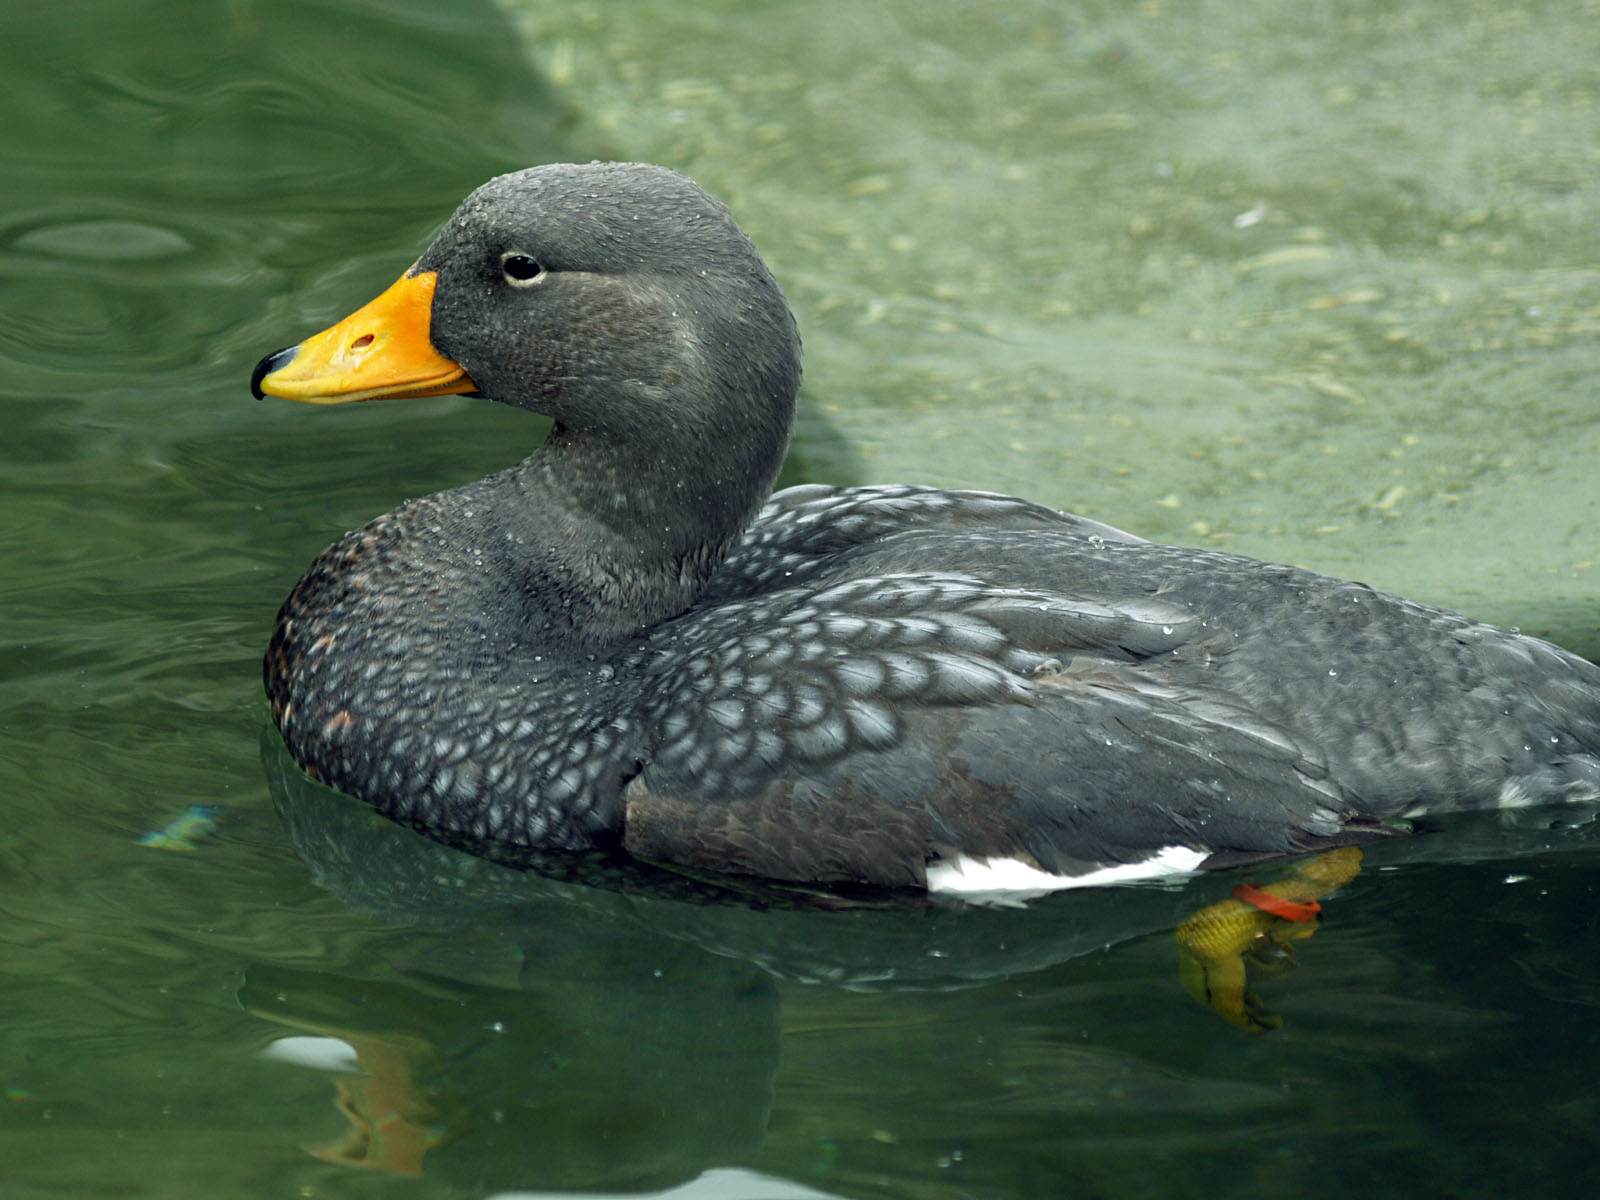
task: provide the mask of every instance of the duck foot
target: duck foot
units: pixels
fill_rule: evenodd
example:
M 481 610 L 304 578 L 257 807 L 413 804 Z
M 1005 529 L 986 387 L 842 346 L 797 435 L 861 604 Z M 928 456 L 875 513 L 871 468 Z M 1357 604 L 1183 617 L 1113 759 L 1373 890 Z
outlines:
M 1320 925 L 1320 900 L 1358 875 L 1362 859 L 1360 849 L 1348 845 L 1299 862 L 1281 879 L 1264 885 L 1239 884 L 1230 898 L 1202 908 L 1177 927 L 1174 934 L 1180 949 L 1180 979 L 1195 1000 L 1236 1026 L 1257 1033 L 1281 1028 L 1282 1018 L 1266 1008 L 1250 987 L 1252 979 L 1280 977 L 1294 966 L 1294 944 L 1312 936 Z

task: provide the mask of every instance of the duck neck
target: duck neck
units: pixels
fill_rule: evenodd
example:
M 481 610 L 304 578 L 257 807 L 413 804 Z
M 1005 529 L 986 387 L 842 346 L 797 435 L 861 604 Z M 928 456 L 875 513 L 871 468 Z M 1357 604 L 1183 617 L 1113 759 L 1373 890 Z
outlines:
M 780 466 L 789 435 L 787 418 L 780 437 L 741 447 L 694 445 L 679 437 L 641 447 L 580 435 L 557 425 L 543 446 L 509 473 L 517 500 L 506 517 L 506 534 L 516 546 L 531 637 L 591 654 L 688 610 L 765 499 Z

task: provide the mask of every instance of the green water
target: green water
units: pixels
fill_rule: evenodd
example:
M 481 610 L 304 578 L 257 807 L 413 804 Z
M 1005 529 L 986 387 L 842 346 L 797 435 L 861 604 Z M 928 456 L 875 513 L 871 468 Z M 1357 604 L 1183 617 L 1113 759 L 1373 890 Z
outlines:
M 1585 820 L 1480 821 L 1374 856 L 1284 978 L 1261 985 L 1285 1030 L 1249 1038 L 1192 1004 L 1179 987 L 1170 927 L 1232 881 L 1067 897 L 1022 913 L 790 913 L 555 886 L 456 858 L 289 780 L 262 734 L 259 659 L 277 603 L 318 548 L 378 511 L 505 463 L 535 436 L 526 417 L 463 399 L 318 412 L 248 399 L 255 359 L 348 311 L 396 277 L 463 193 L 493 173 L 552 158 L 643 157 L 686 169 L 728 200 L 786 285 L 807 341 L 805 408 L 787 482 L 912 479 L 1019 491 L 1153 536 L 1298 562 L 1518 626 L 1600 658 L 1600 5 L 711 3 L 79 3 L 0 10 L 0 754 L 0 1195 L 17 1196 L 458 1197 L 693 1186 L 692 1195 L 759 1195 L 732 1168 L 842 1196 L 1120 1196 L 1572 1193 L 1598 1160 L 1599 861 Z M 335 1075 L 262 1054 L 283 1037 L 336 1033 L 362 1050 L 365 1076 Z M 335 1106 L 337 1082 L 357 1113 L 411 1107 L 369 1139 L 366 1170 L 317 1156 L 351 1127 Z M 184 851 L 139 843 L 194 805 L 215 810 Z

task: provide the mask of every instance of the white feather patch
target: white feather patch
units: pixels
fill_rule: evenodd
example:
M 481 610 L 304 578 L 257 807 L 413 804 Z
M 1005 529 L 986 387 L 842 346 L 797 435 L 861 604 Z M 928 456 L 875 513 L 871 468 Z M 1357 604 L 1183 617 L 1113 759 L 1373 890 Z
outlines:
M 1161 878 L 1191 873 L 1210 855 L 1208 851 L 1176 845 L 1163 848 L 1142 861 L 1107 866 L 1079 875 L 1056 875 L 1015 859 L 976 859 L 963 855 L 951 860 L 941 860 L 929 864 L 926 873 L 928 891 L 961 895 L 969 899 L 985 897 L 1017 899 L 1069 888 L 1099 886 Z

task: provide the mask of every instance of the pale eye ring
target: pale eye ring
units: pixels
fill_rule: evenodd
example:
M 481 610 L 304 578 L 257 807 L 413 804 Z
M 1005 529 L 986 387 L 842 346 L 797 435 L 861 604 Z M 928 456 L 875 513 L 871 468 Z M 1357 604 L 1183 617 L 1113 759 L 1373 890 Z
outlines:
M 528 287 L 542 282 L 548 271 L 533 257 L 521 251 L 509 251 L 501 256 L 501 268 L 507 282 L 516 287 Z

